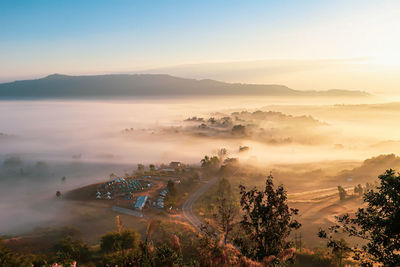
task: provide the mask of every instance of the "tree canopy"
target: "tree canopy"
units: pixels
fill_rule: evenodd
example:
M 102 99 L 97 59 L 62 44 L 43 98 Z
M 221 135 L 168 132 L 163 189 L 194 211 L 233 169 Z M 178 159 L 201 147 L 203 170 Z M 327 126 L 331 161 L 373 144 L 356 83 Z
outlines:
M 339 247 L 341 244 L 335 239 L 335 235 L 339 233 L 344 233 L 351 237 L 359 238 L 365 242 L 360 248 L 356 246 L 351 248 L 354 254 L 354 259 L 360 261 L 362 266 L 373 266 L 373 264 L 378 264 L 386 266 L 400 266 L 400 177 L 392 168 L 379 176 L 379 183 L 378 187 L 365 193 L 363 199 L 366 206 L 358 209 L 354 216 L 347 214 L 336 217 L 338 223 L 331 227 L 326 231 L 321 229 L 318 236 L 328 240 L 327 246 L 332 248 Z

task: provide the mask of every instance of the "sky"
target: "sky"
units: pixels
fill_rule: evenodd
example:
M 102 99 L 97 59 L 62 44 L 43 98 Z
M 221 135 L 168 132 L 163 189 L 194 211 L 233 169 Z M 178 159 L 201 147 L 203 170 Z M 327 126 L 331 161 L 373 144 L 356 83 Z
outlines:
M 266 61 L 274 60 L 311 62 L 333 60 L 342 62 L 366 73 L 383 73 L 391 77 L 397 75 L 400 64 L 400 0 L 338 0 L 334 1 L 316 0 L 281 0 L 277 1 L 259 0 L 248 1 L 238 0 L 208 0 L 196 1 L 160 0 L 156 1 L 112 0 L 0 0 L 0 81 L 44 76 L 52 73 L 87 74 L 130 72 L 191 64 L 206 64 L 210 63 Z M 268 82 L 270 77 L 253 80 Z

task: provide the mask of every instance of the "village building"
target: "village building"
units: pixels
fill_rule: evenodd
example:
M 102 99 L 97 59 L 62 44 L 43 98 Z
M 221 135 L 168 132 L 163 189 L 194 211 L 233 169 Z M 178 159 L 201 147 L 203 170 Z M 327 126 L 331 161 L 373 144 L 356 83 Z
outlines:
M 171 161 L 169 165 L 171 169 L 172 168 L 175 169 L 176 168 L 180 168 L 182 166 L 181 162 L 172 161 L 172 163 Z
M 134 208 L 138 210 L 142 210 L 144 207 L 148 199 L 148 196 L 140 196 L 137 198 L 136 205 L 135 203 Z

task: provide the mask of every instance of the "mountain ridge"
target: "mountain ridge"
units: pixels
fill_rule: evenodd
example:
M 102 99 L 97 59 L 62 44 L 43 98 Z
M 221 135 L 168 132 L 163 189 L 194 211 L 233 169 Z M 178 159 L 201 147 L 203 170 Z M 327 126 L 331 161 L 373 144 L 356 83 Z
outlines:
M 198 96 L 217 95 L 238 96 L 242 95 L 279 96 L 350 96 L 365 97 L 370 95 L 366 92 L 335 89 L 324 91 L 303 91 L 292 89 L 284 85 L 272 84 L 261 84 L 229 83 L 208 79 L 196 79 L 182 78 L 164 74 L 119 74 L 89 75 L 73 76 L 55 73 L 42 78 L 30 80 L 22 80 L 0 84 L 0 98 L 78 98 L 115 97 L 156 96 Z

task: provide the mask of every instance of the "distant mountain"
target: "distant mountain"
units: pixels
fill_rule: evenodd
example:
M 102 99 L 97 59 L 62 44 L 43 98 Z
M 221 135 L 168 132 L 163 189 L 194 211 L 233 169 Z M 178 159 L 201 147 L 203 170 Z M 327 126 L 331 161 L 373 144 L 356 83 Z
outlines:
M 99 98 L 110 97 L 114 98 L 142 96 L 181 96 L 236 95 L 289 96 L 354 96 L 361 97 L 368 96 L 366 92 L 341 90 L 315 91 L 300 91 L 292 89 L 282 85 L 247 84 L 233 83 L 226 83 L 208 79 L 200 80 L 180 78 L 167 75 L 155 74 L 128 74 L 106 75 L 84 76 L 73 76 L 54 74 L 46 77 L 34 80 L 26 80 L 0 84 L 0 99 L 13 98 Z

